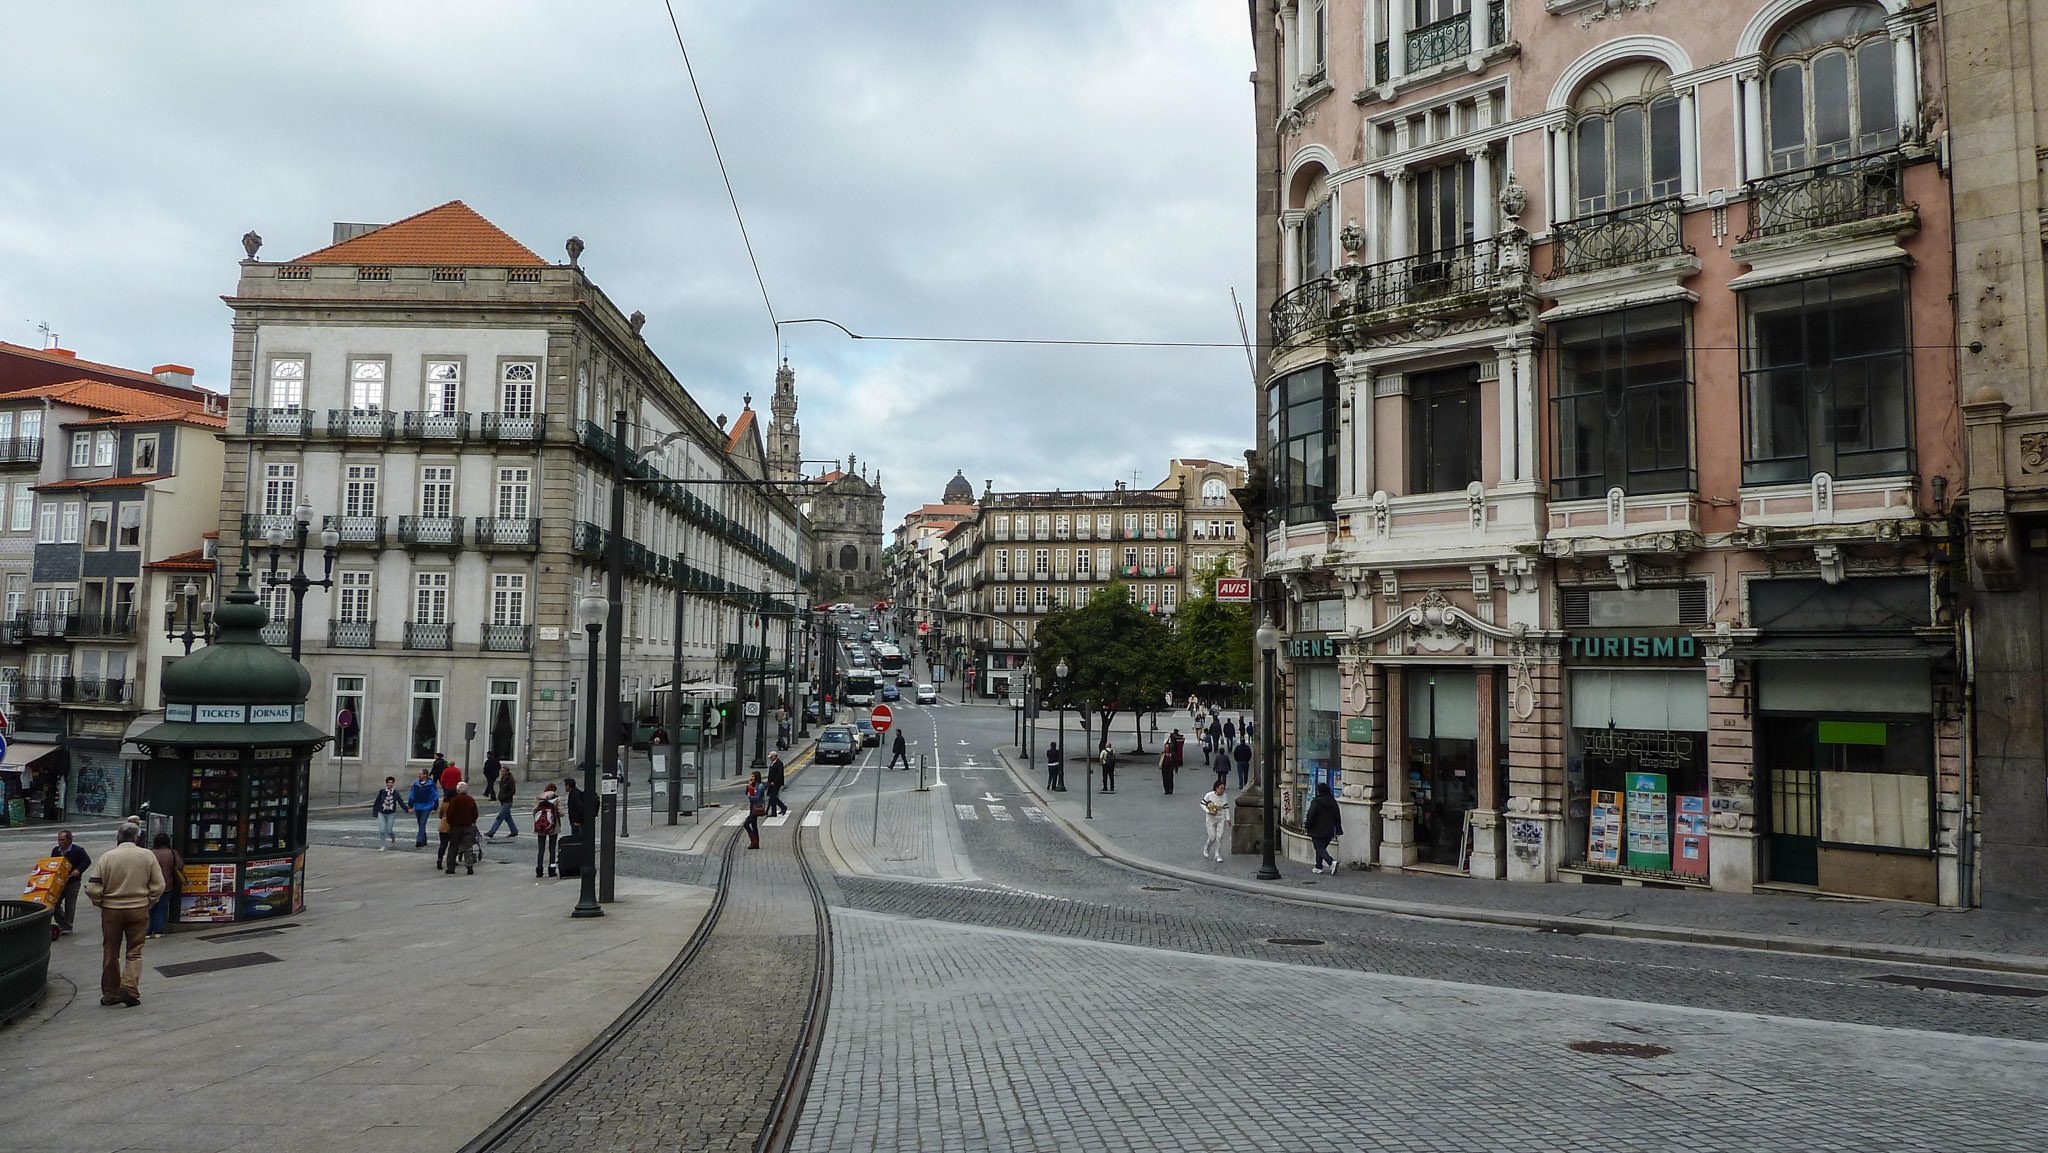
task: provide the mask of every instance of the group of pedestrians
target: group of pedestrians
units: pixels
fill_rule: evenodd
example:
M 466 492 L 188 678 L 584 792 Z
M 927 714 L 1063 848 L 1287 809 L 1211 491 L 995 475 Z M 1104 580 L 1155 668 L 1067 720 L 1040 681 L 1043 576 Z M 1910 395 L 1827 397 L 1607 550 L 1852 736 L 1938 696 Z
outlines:
M 416 819 L 416 850 L 427 846 L 427 820 L 434 818 L 439 839 L 434 866 L 451 875 L 472 844 L 480 839 L 496 839 L 503 828 L 509 841 L 520 836 L 513 806 L 520 796 L 517 780 L 493 751 L 484 764 L 484 799 L 497 802 L 498 808 L 488 831 L 479 834 L 481 812 L 460 767 L 438 753 L 431 765 L 420 768 L 417 779 L 402 793 L 394 776 L 388 776 L 370 806 L 378 821 L 378 847 L 381 852 L 397 844 L 395 824 L 399 811 L 410 811 Z M 572 837 L 581 838 L 594 806 L 572 776 L 563 781 L 566 794 L 557 791 L 553 782 L 546 783 L 529 812 L 531 831 L 536 841 L 535 877 L 559 875 L 560 828 L 566 819 Z M 465 864 L 468 874 L 474 874 L 474 864 Z
M 100 912 L 102 935 L 101 1006 L 140 1005 L 139 984 L 145 940 L 161 936 L 181 888 L 184 863 L 167 834 L 156 834 L 152 850 L 142 847 L 143 827 L 133 818 L 119 827 L 115 846 L 95 861 L 68 830 L 60 830 L 50 856 L 62 858 L 72 867 L 52 915 L 60 936 L 74 931 L 77 898 L 81 890 Z

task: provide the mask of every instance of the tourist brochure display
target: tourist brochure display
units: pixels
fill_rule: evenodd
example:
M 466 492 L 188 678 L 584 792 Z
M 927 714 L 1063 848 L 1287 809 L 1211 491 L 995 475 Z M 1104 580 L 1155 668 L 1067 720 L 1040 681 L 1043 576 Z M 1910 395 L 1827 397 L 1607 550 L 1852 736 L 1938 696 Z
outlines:
M 1623 832 L 1621 794 L 1616 791 L 1594 791 L 1590 822 L 1588 860 L 1595 864 L 1615 865 L 1619 863 Z
M 1627 863 L 1630 867 L 1665 872 L 1671 871 L 1671 835 L 1667 778 L 1664 774 L 1632 772 L 1627 775 L 1627 794 L 1625 800 L 1625 818 Z
M 1704 877 L 1709 874 L 1709 822 L 1706 796 L 1681 795 L 1675 798 L 1677 807 L 1675 844 L 1677 851 L 1672 863 L 1672 870 L 1682 874 Z

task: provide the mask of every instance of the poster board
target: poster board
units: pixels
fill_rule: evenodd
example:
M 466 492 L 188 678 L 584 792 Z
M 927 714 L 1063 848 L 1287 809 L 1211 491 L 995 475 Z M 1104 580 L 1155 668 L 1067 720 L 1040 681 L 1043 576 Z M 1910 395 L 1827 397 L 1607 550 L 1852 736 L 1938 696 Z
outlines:
M 187 864 L 183 871 L 183 884 L 180 900 L 180 921 L 185 923 L 206 922 L 232 922 L 235 918 L 236 865 L 231 864 Z
M 1681 795 L 1675 798 L 1677 812 L 1674 843 L 1676 850 L 1672 863 L 1673 871 L 1687 875 L 1704 877 L 1709 874 L 1709 821 L 1706 796 L 1701 795 Z
M 294 878 L 297 870 L 297 859 L 292 857 L 248 861 L 243 867 L 240 894 L 240 910 L 242 919 L 253 919 L 284 914 L 292 911 Z
M 1632 868 L 1671 872 L 1671 825 L 1669 807 L 1668 776 L 1656 773 L 1630 772 L 1626 776 L 1627 790 L 1624 813 L 1628 865 Z
M 1589 828 L 1588 861 L 1594 864 L 1614 865 L 1619 863 L 1623 831 L 1622 826 L 1623 810 L 1621 793 L 1617 791 L 1596 790 L 1593 794 Z

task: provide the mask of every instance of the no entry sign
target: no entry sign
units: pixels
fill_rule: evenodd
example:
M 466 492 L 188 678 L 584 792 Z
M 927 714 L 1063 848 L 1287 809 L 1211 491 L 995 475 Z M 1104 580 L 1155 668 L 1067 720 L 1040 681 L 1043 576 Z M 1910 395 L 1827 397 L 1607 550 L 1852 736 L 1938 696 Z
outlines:
M 1248 603 L 1252 600 L 1251 593 L 1252 582 L 1250 578 L 1219 578 L 1216 587 L 1216 597 L 1219 602 L 1232 603 Z
M 886 704 L 878 704 L 872 710 L 869 717 L 872 724 L 878 733 L 886 733 L 893 724 L 893 712 Z

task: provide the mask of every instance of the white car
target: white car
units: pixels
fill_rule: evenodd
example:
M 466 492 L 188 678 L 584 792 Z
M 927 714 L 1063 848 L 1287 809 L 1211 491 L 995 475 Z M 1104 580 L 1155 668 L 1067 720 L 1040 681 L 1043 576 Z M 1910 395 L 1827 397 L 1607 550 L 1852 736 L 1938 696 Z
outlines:
M 933 684 L 917 684 L 915 692 L 916 703 L 921 705 L 928 704 L 935 704 L 938 700 L 938 692 Z

